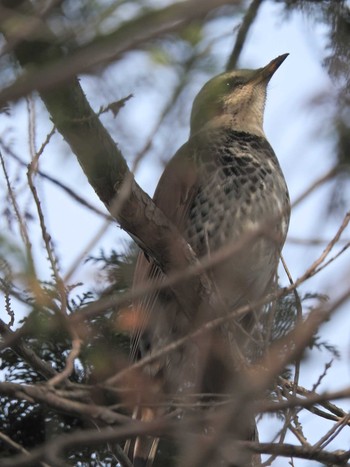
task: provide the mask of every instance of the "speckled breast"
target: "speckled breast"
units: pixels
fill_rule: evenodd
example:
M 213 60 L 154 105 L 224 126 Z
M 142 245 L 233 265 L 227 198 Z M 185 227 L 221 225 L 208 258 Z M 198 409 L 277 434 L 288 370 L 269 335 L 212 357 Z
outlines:
M 199 188 L 190 208 L 185 235 L 199 257 L 204 256 L 228 245 L 232 248 L 232 244 L 239 241 L 242 246 L 239 252 L 227 260 L 222 266 L 215 269 L 216 275 L 229 284 L 233 281 L 240 284 L 236 287 L 230 287 L 230 294 L 242 295 L 239 289 L 252 288 L 253 299 L 264 293 L 277 268 L 279 255 L 283 245 L 288 228 L 290 213 L 290 204 L 287 186 L 277 159 L 272 148 L 265 138 L 245 133 L 221 130 L 207 133 L 197 145 L 194 155 L 199 169 Z M 244 237 L 247 233 L 253 231 L 261 233 L 245 244 Z

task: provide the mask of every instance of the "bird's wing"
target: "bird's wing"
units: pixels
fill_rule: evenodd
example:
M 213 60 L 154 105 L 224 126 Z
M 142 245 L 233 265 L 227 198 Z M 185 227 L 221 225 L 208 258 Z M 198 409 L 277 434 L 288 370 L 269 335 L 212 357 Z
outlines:
M 189 142 L 183 145 L 167 165 L 160 179 L 153 198 L 155 203 L 179 230 L 182 235 L 186 227 L 186 219 L 198 186 L 197 175 L 194 159 L 191 154 L 192 146 Z M 157 308 L 156 304 L 159 294 L 155 289 L 133 306 L 142 311 L 132 339 L 132 357 L 135 358 L 139 352 L 140 342 L 152 312 L 156 313 Z M 162 280 L 165 276 L 157 265 L 142 252 L 138 256 L 134 275 L 133 288 L 154 280 Z M 133 460 L 135 466 L 151 467 L 157 450 L 158 440 L 150 437 L 141 437 L 136 439 L 134 447 Z M 141 420 L 148 420 L 156 415 L 155 411 L 144 407 L 141 411 Z
M 153 198 L 154 202 L 177 228 L 182 235 L 186 227 L 186 219 L 194 197 L 198 189 L 197 178 L 198 171 L 191 153 L 193 151 L 191 142 L 190 141 L 181 147 L 167 165 L 160 179 Z M 141 251 L 137 260 L 134 274 L 133 287 L 136 288 L 150 281 L 162 280 L 163 274 L 158 266 Z M 135 358 L 140 344 L 140 339 L 158 296 L 158 292 L 155 291 L 148 294 L 135 305 L 141 311 L 139 321 L 132 338 L 132 357 Z
M 194 145 L 190 139 L 186 144 L 181 147 L 167 165 L 160 179 L 153 198 L 155 203 L 164 213 L 177 227 L 182 234 L 185 227 L 186 217 L 191 206 L 194 197 L 198 189 L 198 168 L 195 161 Z

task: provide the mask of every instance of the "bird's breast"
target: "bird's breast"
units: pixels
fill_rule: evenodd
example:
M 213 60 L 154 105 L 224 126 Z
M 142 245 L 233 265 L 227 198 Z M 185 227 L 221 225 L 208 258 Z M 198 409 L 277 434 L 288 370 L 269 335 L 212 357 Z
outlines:
M 280 250 L 283 245 L 289 222 L 289 200 L 287 187 L 281 170 L 273 150 L 266 140 L 255 135 L 235 133 L 209 139 L 206 144 L 197 154 L 202 155 L 198 163 L 199 177 L 198 190 L 191 204 L 186 225 L 185 236 L 198 255 L 202 257 L 224 248 L 231 250 L 236 243 L 239 247 L 239 251 L 227 259 L 221 269 L 230 280 L 241 274 L 247 282 L 253 283 L 264 271 L 267 283 L 276 272 Z M 266 284 L 262 284 L 258 288 L 263 290 Z M 252 239 L 245 242 L 249 234 Z M 251 232 L 258 232 L 255 238 Z M 220 272 L 220 265 L 215 269 Z

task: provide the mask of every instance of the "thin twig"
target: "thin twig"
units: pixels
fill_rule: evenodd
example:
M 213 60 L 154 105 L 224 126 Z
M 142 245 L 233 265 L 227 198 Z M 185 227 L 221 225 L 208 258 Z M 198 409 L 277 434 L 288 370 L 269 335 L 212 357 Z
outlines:
M 248 34 L 249 30 L 253 24 L 259 9 L 263 1 L 264 0 L 253 0 L 250 5 L 245 14 L 241 25 L 238 32 L 233 50 L 230 56 L 226 66 L 226 72 L 236 68 L 238 60 L 243 48 L 246 39 Z
M 4 159 L 1 150 L 0 152 L 0 159 L 6 182 L 8 192 L 18 223 L 20 229 L 20 233 L 23 241 L 26 248 L 26 255 L 29 265 L 29 269 L 31 274 L 35 274 L 34 260 L 32 254 L 32 246 L 29 237 L 25 222 L 21 214 L 15 195 L 10 182 Z
M 57 385 L 71 376 L 74 370 L 74 365 L 75 359 L 79 357 L 81 350 L 82 342 L 83 341 L 76 336 L 75 335 L 72 340 L 72 347 L 66 359 L 65 366 L 63 370 L 50 379 L 47 383 L 48 385 L 53 386 Z
M 22 341 L 19 340 L 23 337 L 23 333 L 21 331 L 14 333 L 0 318 L 0 333 L 5 339 L 4 346 L 8 347 L 11 346 L 12 350 L 20 356 L 30 366 L 37 372 L 42 375 L 45 379 L 50 378 L 56 375 L 56 372 L 51 365 L 43 360 L 29 347 Z M 3 347 L 1 345 L 0 349 Z M 8 340 L 5 338 L 9 338 Z
M 31 163 L 28 168 L 27 175 L 29 185 L 36 206 L 40 224 L 42 236 L 46 250 L 56 284 L 57 291 L 60 297 L 60 308 L 59 306 L 60 315 L 72 339 L 72 348 L 67 358 L 64 370 L 49 380 L 49 384 L 52 385 L 58 384 L 70 376 L 74 369 L 74 361 L 78 356 L 80 352 L 82 342 L 76 330 L 71 321 L 68 320 L 67 309 L 67 296 L 64 283 L 61 277 L 57 264 L 58 262 L 54 250 L 52 246 L 51 237 L 48 232 L 41 207 L 40 199 L 39 199 L 36 188 L 33 181 L 33 166 Z M 34 156 L 35 166 L 38 162 L 38 158 Z
M 73 190 L 62 182 L 48 174 L 36 168 L 35 170 L 38 175 L 43 178 L 47 180 L 61 189 L 66 193 L 73 199 L 79 203 L 99 216 L 107 220 L 113 220 L 113 218 L 108 214 L 97 208 L 91 204 L 86 200 L 79 195 Z M 27 167 L 29 165 L 21 159 L 18 155 L 14 153 L 8 145 L 6 145 L 0 138 L 0 143 L 4 150 L 23 167 Z M 53 131 L 55 126 L 48 135 L 38 152 L 39 155 L 48 143 L 50 136 Z
M 348 414 L 336 422 L 334 426 L 322 437 L 318 440 L 318 442 L 313 445 L 313 449 L 317 450 L 324 449 L 339 433 L 343 428 L 349 424 L 350 418 L 350 414 Z

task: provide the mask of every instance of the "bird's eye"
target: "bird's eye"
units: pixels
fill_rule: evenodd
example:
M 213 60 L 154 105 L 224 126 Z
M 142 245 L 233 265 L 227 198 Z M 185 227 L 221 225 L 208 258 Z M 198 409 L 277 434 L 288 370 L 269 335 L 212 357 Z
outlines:
M 240 80 L 236 78 L 233 79 L 226 82 L 226 86 L 230 88 L 237 88 L 242 86 L 243 84 L 244 83 Z

